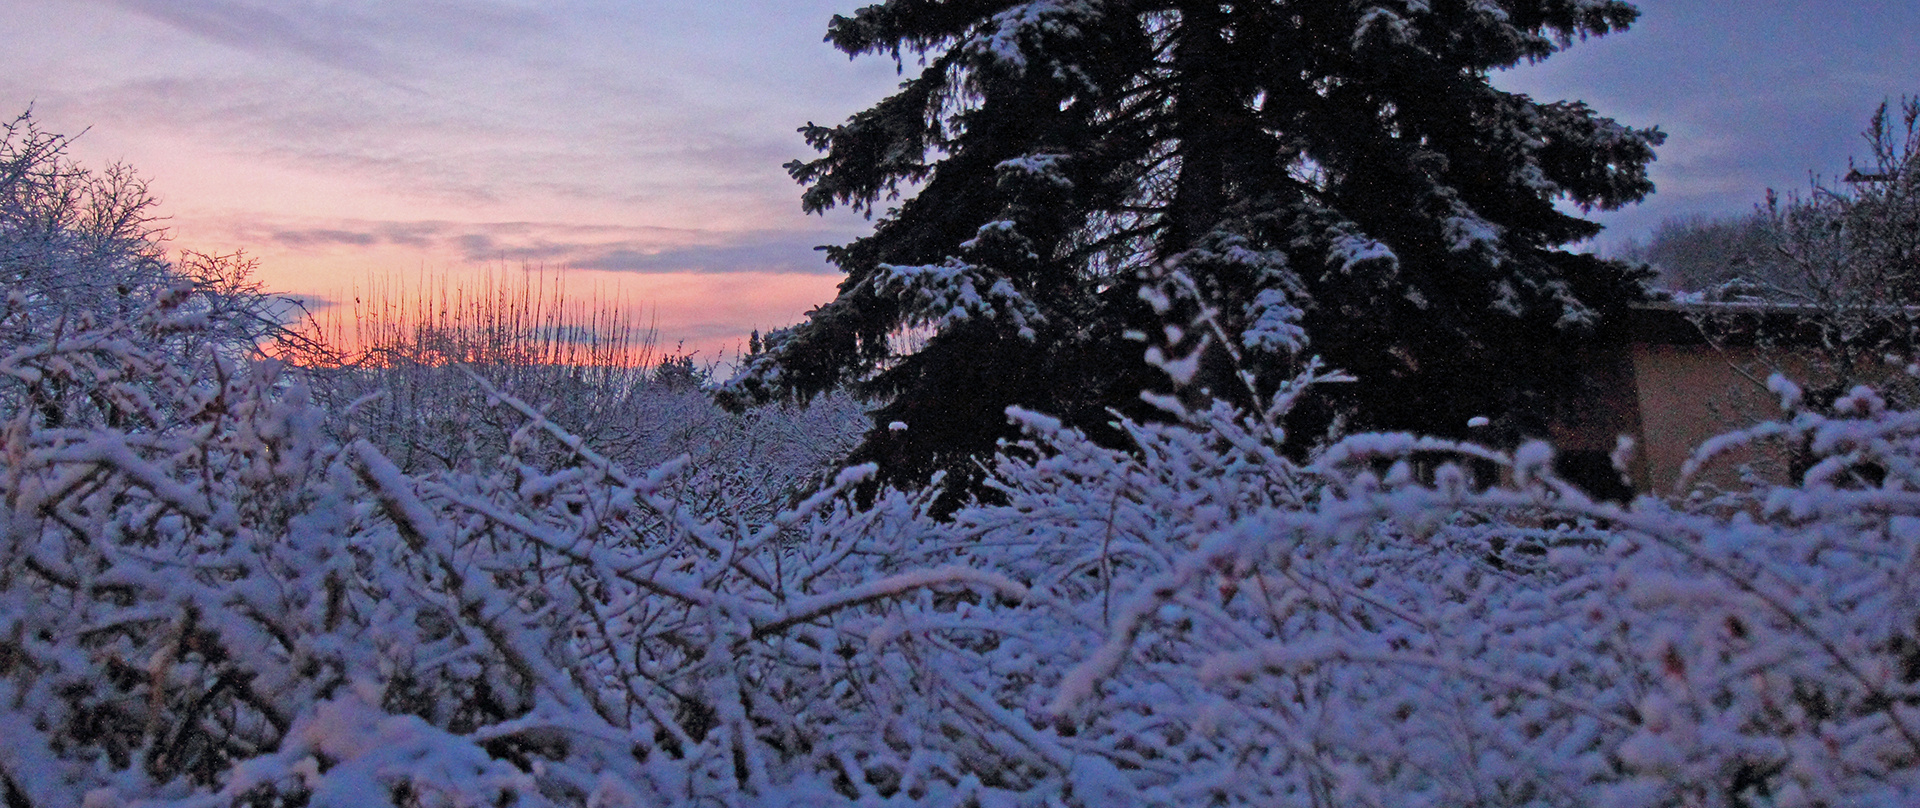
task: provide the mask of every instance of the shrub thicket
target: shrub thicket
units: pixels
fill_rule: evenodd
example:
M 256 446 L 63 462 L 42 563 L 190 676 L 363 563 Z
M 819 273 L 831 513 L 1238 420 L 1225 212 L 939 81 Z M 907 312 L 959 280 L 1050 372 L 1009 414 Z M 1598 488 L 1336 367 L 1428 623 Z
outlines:
M 1624 507 L 1593 502 L 1552 476 L 1549 449 L 1531 444 L 1511 454 L 1407 435 L 1355 435 L 1302 464 L 1281 453 L 1284 414 L 1312 376 L 1285 385 L 1264 412 L 1167 407 L 1167 423 L 1123 425 L 1134 451 L 1112 451 L 1042 414 L 1014 411 L 1029 439 L 1005 448 L 992 476 L 1003 501 L 929 519 L 926 497 L 892 492 L 862 509 L 840 495 L 866 468 L 771 518 L 753 481 L 713 476 L 685 485 L 686 462 L 630 473 L 531 407 L 473 380 L 524 425 L 499 455 L 410 474 L 365 439 L 340 440 L 302 382 L 204 350 L 187 358 L 146 348 L 140 320 L 62 336 L 0 359 L 0 382 L 26 387 L 54 375 L 129 414 L 117 424 L 56 426 L 13 412 L 0 447 L 0 727 L 0 786 L 9 805 L 1237 805 L 1904 805 L 1920 791 L 1920 413 L 1893 411 L 1864 388 L 1821 410 L 1781 380 L 1782 418 L 1704 446 L 1703 464 L 1743 441 L 1789 441 L 1813 459 L 1801 480 Z M 1468 459 L 1500 465 L 1506 483 L 1481 490 L 1462 467 Z

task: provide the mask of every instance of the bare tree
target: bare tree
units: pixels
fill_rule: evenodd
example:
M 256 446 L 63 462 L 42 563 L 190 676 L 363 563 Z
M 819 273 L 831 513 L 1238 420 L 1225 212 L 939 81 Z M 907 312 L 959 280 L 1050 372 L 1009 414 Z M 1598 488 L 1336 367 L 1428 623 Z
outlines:
M 1790 270 L 1790 274 L 1770 291 L 1781 300 L 1812 306 L 1846 336 L 1853 337 L 1885 331 L 1891 320 L 1907 325 L 1902 308 L 1920 302 L 1920 129 L 1920 98 L 1902 99 L 1898 124 L 1888 103 L 1882 103 L 1863 134 L 1873 162 L 1866 170 L 1853 165 L 1838 186 L 1814 177 L 1807 195 L 1781 195 L 1771 190 L 1761 211 L 1768 220 L 1770 257 Z
M 1752 220 L 1760 237 L 1741 252 L 1733 276 L 1705 292 L 1701 324 L 1715 340 L 1758 347 L 1755 379 L 1780 371 L 1801 378 L 1816 398 L 1832 400 L 1862 382 L 1881 386 L 1887 395 L 1907 405 L 1920 400 L 1920 387 L 1909 370 L 1920 355 L 1920 97 L 1881 104 L 1862 134 L 1870 156 L 1867 166 L 1853 165 L 1837 183 L 1814 175 L 1806 192 L 1781 194 L 1771 189 Z
M 71 159 L 67 151 L 74 138 L 41 130 L 29 110 L 0 125 L 0 336 L 0 355 L 44 349 L 115 324 L 141 323 L 145 344 L 178 360 L 210 350 L 229 362 L 267 349 L 282 354 L 309 352 L 316 346 L 285 325 L 300 311 L 296 302 L 268 294 L 251 278 L 255 263 L 242 254 L 205 254 L 184 250 L 177 262 L 168 259 L 166 239 L 148 183 L 124 164 L 93 171 Z M 0 406 L 33 408 L 45 424 L 79 425 L 98 418 L 110 422 L 125 410 L 100 400 L 85 401 L 61 374 L 35 376 L 26 384 L 0 384 Z
M 125 166 L 115 164 L 97 173 L 77 165 L 65 155 L 72 138 L 40 130 L 29 111 L 0 126 L 0 278 L 8 290 L 5 319 L 8 345 L 21 339 L 20 329 L 38 329 L 61 320 L 82 316 L 124 318 L 146 297 L 163 289 L 170 277 L 162 236 L 152 209 L 156 203 L 145 182 Z

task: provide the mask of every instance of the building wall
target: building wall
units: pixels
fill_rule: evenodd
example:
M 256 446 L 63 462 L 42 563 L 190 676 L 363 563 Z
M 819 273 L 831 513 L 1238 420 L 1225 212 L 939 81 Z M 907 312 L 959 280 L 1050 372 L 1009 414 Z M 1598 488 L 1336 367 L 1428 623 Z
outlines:
M 1784 373 L 1804 390 L 1832 394 L 1841 389 L 1837 375 L 1821 360 L 1820 331 L 1806 313 L 1793 307 L 1740 305 L 1711 310 L 1698 304 L 1653 303 L 1635 307 L 1621 322 L 1613 340 L 1580 358 L 1582 370 L 1589 383 L 1583 392 L 1561 403 L 1551 419 L 1551 438 L 1563 460 L 1578 459 L 1580 464 L 1563 464 L 1563 475 L 1577 467 L 1587 471 L 1583 478 L 1566 478 L 1598 494 L 1591 482 L 1612 472 L 1602 458 L 1613 451 L 1618 435 L 1632 436 L 1637 447 L 1627 469 L 1633 493 L 1678 494 L 1683 468 L 1695 449 L 1711 438 L 1782 416 L 1778 400 L 1765 386 L 1772 373 Z M 1775 482 L 1788 482 L 1797 447 L 1773 445 L 1754 451 L 1731 452 L 1703 466 L 1692 482 L 1725 486 L 1739 484 L 1741 473 L 1754 473 Z M 1900 365 L 1865 371 L 1871 381 L 1892 382 L 1903 373 Z M 1920 309 L 1909 313 L 1920 320 Z
M 1752 348 L 1634 343 L 1630 349 L 1639 422 L 1638 451 L 1642 463 L 1634 481 L 1636 490 L 1660 494 L 1675 493 L 1683 466 L 1695 448 L 1710 438 L 1780 415 L 1778 402 L 1764 385 L 1774 369 Z M 1732 454 L 1704 469 L 1702 480 L 1726 485 L 1737 481 L 1739 465 L 1748 464 L 1756 471 L 1783 481 L 1788 459 L 1782 451 L 1759 456 L 1743 453 Z M 1795 368 L 1785 369 L 1792 376 Z

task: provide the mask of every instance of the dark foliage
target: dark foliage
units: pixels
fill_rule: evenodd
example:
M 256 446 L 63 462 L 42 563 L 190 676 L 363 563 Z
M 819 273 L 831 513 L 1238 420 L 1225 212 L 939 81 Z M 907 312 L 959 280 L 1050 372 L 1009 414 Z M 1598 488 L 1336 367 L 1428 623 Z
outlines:
M 847 274 L 837 297 L 795 328 L 771 334 L 720 394 L 733 407 L 849 386 L 885 401 L 859 458 L 879 460 L 890 480 L 918 485 L 937 469 L 971 479 L 972 460 L 1011 433 L 1002 412 L 1014 404 L 1057 414 L 1102 435 L 1113 409 L 1138 414 L 1138 393 L 1168 381 L 1143 354 L 1199 361 L 1190 390 L 1250 399 L 1261 391 L 1238 375 L 1285 379 L 1306 347 L 1359 378 L 1317 411 L 1351 413 L 1357 425 L 1458 433 L 1475 413 L 1526 420 L 1572 381 L 1566 353 L 1642 292 L 1642 277 L 1625 265 L 1560 250 L 1600 228 L 1554 208 L 1555 201 L 1612 209 L 1652 191 L 1645 170 L 1662 133 L 1624 127 L 1576 102 L 1543 103 L 1491 87 L 1489 71 L 1548 56 L 1576 39 L 1623 30 L 1638 14 L 1627 2 L 1194 2 L 1190 0 L 890 0 L 832 20 L 826 40 L 849 55 L 889 54 L 910 74 L 897 93 L 835 127 L 809 125 L 800 131 L 824 156 L 788 165 L 813 213 L 844 205 L 879 217 L 872 234 L 828 252 Z M 1163 327 L 1198 318 L 1213 324 L 1204 332 Z

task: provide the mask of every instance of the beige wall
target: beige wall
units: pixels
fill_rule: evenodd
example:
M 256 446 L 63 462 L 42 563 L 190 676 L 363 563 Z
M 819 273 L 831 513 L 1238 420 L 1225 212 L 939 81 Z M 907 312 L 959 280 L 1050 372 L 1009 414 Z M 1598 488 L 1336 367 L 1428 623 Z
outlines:
M 1822 356 L 1810 323 L 1793 307 L 1736 307 L 1723 313 L 1732 319 L 1714 326 L 1722 345 L 1711 344 L 1698 318 L 1700 306 L 1655 303 L 1634 308 L 1624 320 L 1624 340 L 1593 349 L 1576 360 L 1587 381 L 1584 391 L 1560 401 L 1550 421 L 1552 442 L 1563 452 L 1611 452 L 1619 435 L 1633 436 L 1637 450 L 1627 470 L 1635 491 L 1668 495 L 1676 493 L 1682 467 L 1701 442 L 1782 415 L 1777 397 L 1766 389 L 1768 377 L 1779 371 L 1806 390 L 1835 390 L 1838 377 Z M 1724 485 L 1737 483 L 1742 464 L 1773 481 L 1786 483 L 1795 448 L 1771 443 L 1759 453 L 1729 453 L 1705 467 L 1695 482 Z M 1915 382 L 1902 376 L 1903 364 L 1855 370 L 1856 374 L 1910 389 Z M 1771 335 L 1768 349 L 1752 348 L 1757 333 Z
M 1646 482 L 1636 481 L 1636 488 L 1660 494 L 1673 493 L 1683 465 L 1696 447 L 1715 436 L 1780 415 L 1777 399 L 1765 389 L 1765 380 L 1773 372 L 1751 348 L 1635 344 L 1631 350 L 1640 419 L 1639 452 L 1645 461 Z M 1785 458 L 1776 454 L 1757 458 L 1740 453 L 1710 467 L 1704 479 L 1728 484 L 1735 481 L 1738 464 L 1753 462 L 1756 469 L 1776 476 L 1785 474 Z

